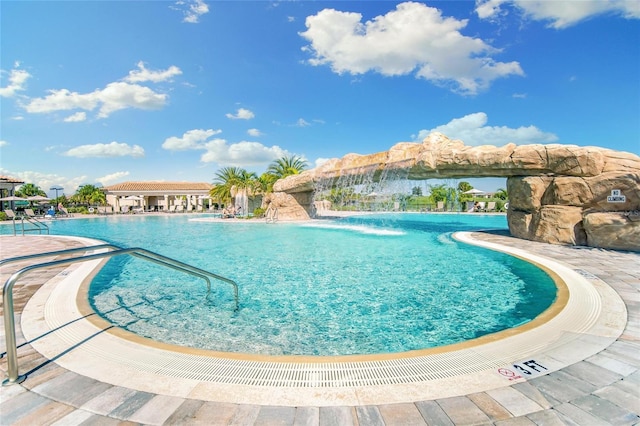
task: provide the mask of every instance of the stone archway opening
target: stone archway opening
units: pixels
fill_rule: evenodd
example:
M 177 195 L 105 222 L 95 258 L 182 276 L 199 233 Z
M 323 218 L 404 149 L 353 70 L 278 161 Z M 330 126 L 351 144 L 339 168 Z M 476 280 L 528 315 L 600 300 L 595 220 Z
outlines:
M 340 159 L 334 159 L 317 168 L 277 181 L 273 192 L 264 198 L 265 206 L 278 210 L 279 219 L 308 219 L 314 215 L 316 194 L 350 185 L 373 186 L 394 176 L 415 182 L 433 179 L 466 179 L 486 177 L 505 178 L 509 201 L 507 218 L 511 235 L 520 238 L 551 243 L 567 244 L 640 251 L 640 157 L 634 154 L 602 148 L 554 144 L 516 145 L 512 143 L 501 147 L 489 145 L 476 147 L 465 146 L 462 141 L 452 140 L 439 133 L 432 133 L 421 143 L 398 143 L 388 151 L 367 155 L 349 154 Z

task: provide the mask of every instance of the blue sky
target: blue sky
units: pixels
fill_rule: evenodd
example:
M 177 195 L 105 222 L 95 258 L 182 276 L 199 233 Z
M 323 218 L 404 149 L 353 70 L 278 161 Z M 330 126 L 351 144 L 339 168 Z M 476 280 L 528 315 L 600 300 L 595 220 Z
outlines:
M 53 185 L 62 185 L 69 196 L 82 184 L 110 185 L 118 182 L 151 180 L 211 182 L 219 168 L 236 165 L 261 174 L 273 160 L 288 154 L 302 156 L 313 166 L 328 158 L 385 151 L 398 142 L 421 141 L 430 131 L 439 131 L 468 145 L 552 143 L 600 146 L 640 154 L 640 1 L 509 1 L 501 0 L 405 2 L 373 1 L 197 1 L 1 1 L 0 6 L 1 31 L 0 96 L 1 107 L 0 174 L 21 178 L 46 190 Z M 486 191 L 503 185 L 501 181 L 475 185 Z

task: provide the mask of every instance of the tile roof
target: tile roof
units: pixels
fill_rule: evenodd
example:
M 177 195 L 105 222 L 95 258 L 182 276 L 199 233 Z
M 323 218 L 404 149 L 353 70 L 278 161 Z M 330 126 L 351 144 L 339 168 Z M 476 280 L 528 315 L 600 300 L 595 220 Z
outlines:
M 19 179 L 8 176 L 0 175 L 0 182 L 7 183 L 11 183 L 20 184 L 24 183 L 24 181 Z
M 208 192 L 213 186 L 212 184 L 199 182 L 152 182 L 148 181 L 144 182 L 137 182 L 125 182 L 105 187 L 102 189 L 108 192 L 126 191 L 129 192 L 160 191 L 204 191 Z

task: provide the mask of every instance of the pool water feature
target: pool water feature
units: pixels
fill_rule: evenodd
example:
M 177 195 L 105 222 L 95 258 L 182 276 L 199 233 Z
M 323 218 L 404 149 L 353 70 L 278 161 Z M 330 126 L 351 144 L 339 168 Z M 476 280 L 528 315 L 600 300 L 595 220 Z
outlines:
M 120 257 L 111 260 L 91 284 L 90 304 L 110 321 L 134 333 L 167 343 L 223 351 L 273 355 L 339 355 L 401 352 L 455 343 L 526 323 L 544 311 L 555 300 L 555 284 L 543 271 L 528 263 L 507 255 L 458 243 L 450 237 L 453 231 L 484 228 L 507 229 L 504 216 L 397 214 L 299 223 L 279 223 L 210 221 L 204 216 L 120 216 L 52 223 L 52 233 L 89 236 L 124 246 L 139 246 L 233 279 L 240 285 L 240 310 L 234 313 L 232 291 L 223 283 L 214 283 L 211 296 L 206 298 L 206 287 L 202 281 L 134 258 Z

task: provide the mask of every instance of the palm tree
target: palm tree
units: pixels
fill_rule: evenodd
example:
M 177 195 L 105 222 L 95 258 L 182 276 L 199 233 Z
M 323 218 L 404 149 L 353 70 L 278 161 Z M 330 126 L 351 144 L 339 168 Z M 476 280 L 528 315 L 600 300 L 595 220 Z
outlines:
M 494 195 L 495 198 L 498 198 L 502 200 L 506 200 L 508 199 L 508 195 L 507 191 L 503 188 L 499 188 Z
M 104 192 L 99 188 L 93 185 L 87 184 L 79 187 L 76 192 L 71 198 L 71 201 L 77 204 L 96 205 L 102 205 L 106 204 L 106 196 Z
M 307 161 L 296 155 L 293 155 L 288 157 L 286 156 L 272 162 L 267 169 L 267 173 L 274 175 L 277 179 L 281 179 L 288 176 L 298 174 L 303 171 L 308 167 Z
M 237 194 L 242 193 L 250 196 L 254 194 L 257 186 L 255 182 L 259 179 L 256 174 L 237 167 L 225 167 L 216 173 L 214 181 L 214 186 L 210 191 L 210 196 L 215 200 L 225 204 L 231 203 Z
M 21 197 L 27 197 L 40 195 L 41 196 L 47 196 L 46 192 L 44 191 L 38 186 L 32 183 L 26 183 L 21 185 L 19 189 L 15 191 L 15 195 Z

